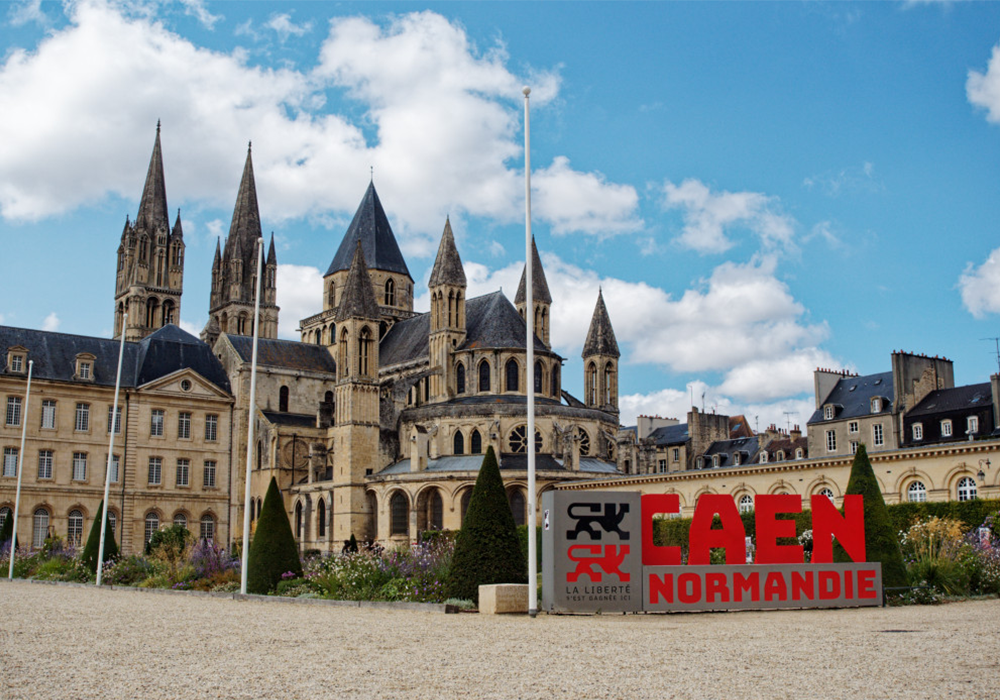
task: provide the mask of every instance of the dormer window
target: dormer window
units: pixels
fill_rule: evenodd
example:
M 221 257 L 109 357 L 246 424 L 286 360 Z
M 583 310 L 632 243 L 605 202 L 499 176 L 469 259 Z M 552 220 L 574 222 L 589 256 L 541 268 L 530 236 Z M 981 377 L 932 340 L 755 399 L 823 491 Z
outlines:
M 699 469 L 703 469 L 705 465 L 704 461 L 704 457 L 698 457 L 696 461 L 697 463 L 697 468 Z
M 824 408 L 824 420 L 831 420 L 834 418 L 835 412 L 834 406 L 831 404 L 827 404 Z
M 977 433 L 979 429 L 978 420 L 978 416 L 969 416 L 967 419 L 967 434 L 971 435 Z
M 922 423 L 914 423 L 912 426 L 912 436 L 914 441 L 919 441 L 923 439 L 923 428 Z
M 733 464 L 738 467 L 741 463 L 741 454 L 740 452 L 737 452 L 733 453 Z
M 712 460 L 712 466 L 717 469 L 720 465 L 720 455 L 713 455 Z
M 795 451 L 795 459 L 802 459 L 804 455 L 803 449 L 798 447 Z
M 93 381 L 94 377 L 94 371 L 96 356 L 89 353 L 81 353 L 76 356 L 75 371 L 75 379 L 83 381 Z
M 941 437 L 949 437 L 953 435 L 953 430 L 952 421 L 949 419 L 941 421 Z
M 776 460 L 779 461 L 784 461 L 785 457 L 785 453 L 783 450 L 779 450 L 776 455 Z
M 8 372 L 22 374 L 26 372 L 27 360 L 26 362 L 27 349 L 19 346 L 8 348 L 7 367 Z
M 759 461 L 762 465 L 763 464 L 768 462 L 768 454 L 766 450 L 762 450 L 759 457 Z
M 875 397 L 871 399 L 871 414 L 880 413 L 882 410 L 882 399 L 879 397 Z

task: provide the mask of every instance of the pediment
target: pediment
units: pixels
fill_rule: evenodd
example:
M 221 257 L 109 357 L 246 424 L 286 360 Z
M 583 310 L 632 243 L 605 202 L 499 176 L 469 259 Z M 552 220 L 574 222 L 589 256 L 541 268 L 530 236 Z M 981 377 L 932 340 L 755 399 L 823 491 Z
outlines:
M 221 399 L 232 400 L 231 395 L 190 368 L 184 368 L 137 387 L 139 391 L 195 399 Z

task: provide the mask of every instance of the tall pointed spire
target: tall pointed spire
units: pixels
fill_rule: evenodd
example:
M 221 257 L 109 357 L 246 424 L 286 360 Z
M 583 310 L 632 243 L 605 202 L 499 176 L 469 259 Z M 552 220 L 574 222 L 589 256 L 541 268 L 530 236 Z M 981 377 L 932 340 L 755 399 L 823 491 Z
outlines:
M 227 242 L 227 248 L 235 247 L 237 240 L 242 240 L 244 251 L 255 249 L 249 242 L 255 242 L 262 235 L 250 144 L 248 150 Z
M 336 322 L 340 322 L 349 318 L 359 318 L 378 319 L 380 315 L 379 308 L 368 272 L 361 243 L 358 241 L 344 288 L 342 298 L 335 317 Z
M 604 355 L 616 358 L 620 357 L 620 352 L 606 307 L 601 289 L 599 294 L 582 353 L 583 358 L 594 355 Z
M 429 283 L 430 287 L 446 284 L 466 287 L 466 278 L 462 264 L 455 242 L 449 218 L 447 218 L 437 255 L 430 277 Z
M 547 283 L 534 238 L 532 235 L 532 272 L 533 302 L 551 304 L 552 300 Z M 522 273 L 515 299 L 515 305 L 526 303 L 526 268 Z
M 166 196 L 160 137 L 160 125 L 158 121 L 153 151 L 149 165 L 135 225 L 137 229 L 144 229 L 150 233 L 160 230 L 169 232 L 169 219 Z
M 371 269 L 402 274 L 412 279 L 372 181 L 368 187 L 360 205 L 326 273 L 330 275 L 350 267 L 356 243 L 360 242 L 363 248 L 366 261 Z
M 172 238 L 181 239 L 183 238 L 183 233 L 181 220 L 180 209 L 177 210 L 177 215 L 171 236 Z
M 217 268 L 221 265 L 221 254 L 220 239 L 221 238 L 217 237 L 217 245 L 213 262 L 213 270 Z
M 276 265 L 276 252 L 274 238 L 274 234 L 272 231 L 271 235 L 268 253 L 266 263 L 268 265 Z

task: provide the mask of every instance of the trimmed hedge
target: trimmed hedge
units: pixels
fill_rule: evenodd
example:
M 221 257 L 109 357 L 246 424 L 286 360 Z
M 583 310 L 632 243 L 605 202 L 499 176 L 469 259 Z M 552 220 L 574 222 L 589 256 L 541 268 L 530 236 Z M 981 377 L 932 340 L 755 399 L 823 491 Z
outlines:
M 3 526 L 0 529 L 0 546 L 1 546 L 10 541 L 13 536 L 14 512 L 12 508 L 10 513 L 4 520 Z M 16 549 L 16 542 L 13 549 Z
M 517 526 L 517 536 L 524 560 L 527 566 L 528 556 L 528 525 Z M 536 538 L 536 571 L 542 571 L 542 528 L 537 526 L 535 530 Z
M 104 509 L 103 498 L 100 503 L 85 546 L 81 558 L 81 562 L 91 573 L 96 574 L 98 565 L 100 534 Z M 105 528 L 104 553 L 104 562 L 110 561 L 117 558 L 119 551 L 110 526 Z
M 276 481 L 272 476 L 257 522 L 256 528 L 248 555 L 247 593 L 266 594 L 274 590 L 284 573 L 293 572 L 298 579 L 303 573 L 297 546 Z

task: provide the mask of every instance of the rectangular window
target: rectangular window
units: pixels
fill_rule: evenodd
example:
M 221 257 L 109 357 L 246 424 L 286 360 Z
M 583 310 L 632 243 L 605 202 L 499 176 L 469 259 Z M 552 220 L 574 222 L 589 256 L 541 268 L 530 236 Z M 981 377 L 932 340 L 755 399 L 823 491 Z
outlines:
M 8 426 L 20 426 L 21 418 L 21 409 L 22 401 L 21 397 L 9 396 L 7 400 L 6 418 L 5 423 Z
M 176 485 L 179 487 L 185 487 L 189 486 L 189 481 L 190 461 L 187 459 L 178 459 L 176 467 Z
M 72 479 L 75 481 L 85 481 L 87 476 L 87 454 L 80 452 L 74 452 L 73 456 L 72 471 Z
M 42 400 L 41 428 L 46 429 L 55 429 L 55 416 L 56 402 L 53 400 Z
M 850 421 L 848 425 L 848 432 L 851 434 L 857 434 L 859 431 L 859 421 Z
M 23 356 L 19 355 L 12 355 L 11 357 L 10 368 L 11 372 L 15 372 L 18 373 L 23 372 Z
M 883 428 L 881 424 L 876 424 L 872 426 L 873 436 L 873 446 L 882 446 L 884 442 Z
M 162 437 L 164 434 L 164 411 L 155 409 L 151 413 L 151 418 L 150 435 L 154 437 Z
M 120 455 L 113 455 L 111 460 L 110 471 L 110 483 L 117 483 L 119 480 Z
M 79 375 L 81 379 L 90 379 L 91 375 L 91 364 L 88 362 L 80 362 L 80 368 Z
M 18 449 L 13 447 L 5 447 L 3 450 L 3 455 L 2 476 L 7 477 L 17 477 L 18 453 Z
M 829 429 L 826 433 L 826 447 L 828 452 L 832 452 L 836 451 L 836 436 L 835 431 Z
M 674 462 L 680 461 L 679 460 L 679 448 L 674 448 L 672 454 L 672 458 Z
M 203 486 L 206 488 L 216 488 L 216 461 L 204 461 L 204 469 Z
M 832 420 L 834 417 L 834 409 L 833 405 L 828 405 L 824 407 L 824 420 Z
M 178 416 L 178 439 L 190 439 L 191 425 L 191 413 L 187 412 L 181 412 Z
M 121 422 L 122 408 L 118 406 L 117 414 L 115 415 L 114 426 L 114 431 L 116 435 L 121 434 Z M 112 418 L 114 411 L 114 405 L 108 407 L 108 431 L 110 435 L 111 430 Z
M 969 435 L 977 433 L 979 428 L 978 423 L 978 416 L 969 416 L 967 419 L 967 431 Z
M 89 431 L 89 404 L 83 403 L 76 403 L 74 430 L 81 432 L 85 432 Z
M 850 444 L 850 454 L 854 455 L 857 451 L 859 445 L 858 441 L 851 441 Z
M 200 522 L 200 526 L 199 539 L 211 542 L 214 540 L 214 529 L 215 521 L 210 517 L 203 517 Z
M 923 431 L 922 424 L 917 423 L 912 425 L 912 433 L 914 441 L 918 441 L 923 439 Z
M 948 437 L 952 436 L 952 424 L 951 420 L 942 420 L 941 423 L 941 433 L 942 437 Z
M 213 441 L 217 441 L 218 415 L 211 414 L 206 416 L 205 423 L 205 441 Z
M 40 450 L 38 460 L 38 479 L 43 480 L 47 480 L 52 478 L 53 460 L 53 450 Z
M 662 459 L 658 461 L 658 466 L 660 474 L 661 473 L 665 473 L 667 470 L 666 464 L 667 464 L 665 459 Z
M 148 485 L 160 485 L 161 481 L 161 477 L 162 459 L 159 457 L 150 457 L 148 465 Z

